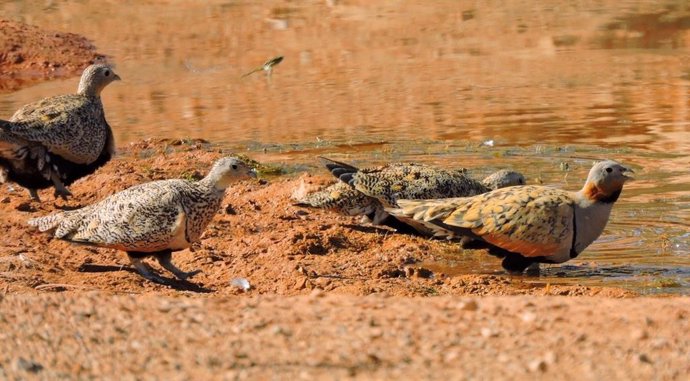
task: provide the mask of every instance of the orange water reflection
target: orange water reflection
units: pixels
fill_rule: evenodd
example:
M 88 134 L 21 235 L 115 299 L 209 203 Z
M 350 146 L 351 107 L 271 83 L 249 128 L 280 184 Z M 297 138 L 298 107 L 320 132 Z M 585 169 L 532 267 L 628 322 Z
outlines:
M 463 3 L 452 1 L 430 2 L 419 1 L 372 5 L 367 1 L 295 2 L 280 1 L 242 2 L 147 1 L 130 4 L 97 1 L 54 3 L 45 10 L 43 3 L 27 2 L 0 3 L 4 16 L 55 29 L 80 33 L 93 39 L 100 50 L 112 57 L 125 81 L 104 94 L 109 116 L 121 143 L 147 136 L 201 137 L 218 141 L 303 142 L 318 138 L 341 141 L 375 137 L 387 140 L 416 139 L 421 131 L 428 139 L 497 139 L 507 144 L 582 143 L 662 151 L 690 149 L 689 74 L 690 17 L 681 2 L 626 2 L 627 8 L 614 1 L 601 3 L 556 1 L 536 4 L 526 1 Z M 4 97 L 0 110 L 6 116 L 19 105 L 48 94 L 73 90 L 76 79 L 36 86 Z M 239 74 L 280 53 L 287 58 L 276 69 L 271 86 L 260 74 L 240 81 Z

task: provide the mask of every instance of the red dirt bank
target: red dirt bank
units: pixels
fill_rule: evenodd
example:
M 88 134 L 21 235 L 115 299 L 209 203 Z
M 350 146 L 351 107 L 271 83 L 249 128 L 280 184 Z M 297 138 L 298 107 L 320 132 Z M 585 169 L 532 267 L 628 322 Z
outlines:
M 84 67 L 97 60 L 104 59 L 103 55 L 97 53 L 95 48 L 88 39 L 78 35 L 70 33 L 44 31 L 37 27 L 18 22 L 0 19 L 0 92 L 6 92 L 13 91 L 25 86 L 42 81 L 81 74 Z

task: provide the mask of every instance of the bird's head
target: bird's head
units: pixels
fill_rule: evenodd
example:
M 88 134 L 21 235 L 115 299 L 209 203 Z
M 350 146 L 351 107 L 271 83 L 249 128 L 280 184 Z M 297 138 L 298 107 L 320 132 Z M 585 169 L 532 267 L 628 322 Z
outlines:
M 503 169 L 495 172 L 482 180 L 482 184 L 488 188 L 493 190 L 510 186 L 521 185 L 525 185 L 526 183 L 524 176 L 521 173 L 509 170 Z
M 597 201 L 606 202 L 615 202 L 618 198 L 622 190 L 624 183 L 632 178 L 628 175 L 634 172 L 632 170 L 613 160 L 607 160 L 596 163 L 589 172 L 587 180 L 583 189 L 583 193 L 586 198 Z
M 226 189 L 233 182 L 245 179 L 258 177 L 256 171 L 241 160 L 235 157 L 224 157 L 215 162 L 205 179 L 213 184 L 217 189 L 222 190 Z
M 122 79 L 113 71 L 112 66 L 102 63 L 99 63 L 88 66 L 84 71 L 81 77 L 78 89 L 79 94 L 90 96 L 99 96 L 102 90 L 109 84 L 114 81 Z

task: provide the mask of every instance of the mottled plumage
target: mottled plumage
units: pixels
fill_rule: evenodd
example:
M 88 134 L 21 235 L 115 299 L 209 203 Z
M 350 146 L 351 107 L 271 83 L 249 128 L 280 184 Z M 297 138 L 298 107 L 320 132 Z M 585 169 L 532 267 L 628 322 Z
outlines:
M 102 89 L 113 81 L 120 79 L 110 66 L 103 64 L 95 64 L 87 67 L 84 71 L 76 94 L 64 95 L 47 98 L 20 108 L 9 121 L 0 120 L 0 166 L 7 174 L 8 179 L 28 189 L 33 199 L 39 199 L 36 190 L 54 186 L 57 195 L 65 197 L 71 194 L 65 187 L 80 178 L 92 173 L 110 159 L 114 151 L 114 143 L 112 131 L 106 120 L 100 96 Z
M 359 215 L 368 216 L 373 216 L 377 209 L 381 209 L 382 205 L 375 198 L 367 196 L 352 187 L 348 184 L 339 181 L 321 190 L 311 193 L 296 200 L 295 205 L 316 208 L 332 210 L 348 215 L 355 216 Z
M 515 172 L 504 170 L 499 171 L 480 182 L 467 176 L 465 169 L 449 170 L 413 163 L 394 163 L 379 167 L 359 169 L 350 165 L 324 158 L 320 158 L 324 165 L 341 181 L 332 185 L 321 191 L 310 194 L 298 201 L 297 205 L 335 210 L 350 215 L 364 215 L 370 218 L 374 224 L 383 224 L 407 231 L 406 227 L 389 218 L 383 207 L 396 207 L 398 199 L 421 199 L 445 197 L 470 196 L 486 192 L 497 187 L 524 184 L 524 176 Z M 426 233 L 421 230 L 416 233 Z
M 398 200 L 399 207 L 386 210 L 407 223 L 421 225 L 435 232 L 436 236 L 451 237 L 458 235 L 479 239 L 489 244 L 491 253 L 503 257 L 503 266 L 506 270 L 520 272 L 533 263 L 561 263 L 575 257 L 600 236 L 607 222 L 614 202 L 618 199 L 624 184 L 629 178 L 626 174 L 632 171 L 614 161 L 608 160 L 594 164 L 583 188 L 578 193 L 542 186 L 519 186 L 500 189 L 473 197 L 426 200 Z
M 205 178 L 197 182 L 178 179 L 156 181 L 138 185 L 112 195 L 97 203 L 74 211 L 68 211 L 29 220 L 29 224 L 38 227 L 40 231 L 52 231 L 55 237 L 73 242 L 111 248 L 126 251 L 134 265 L 145 278 L 161 282 L 140 260 L 144 256 L 155 255 L 163 266 L 179 278 L 184 279 L 193 274 L 182 272 L 170 263 L 170 253 L 187 248 L 198 239 L 219 208 L 226 189 L 233 181 L 251 176 L 256 177 L 254 170 L 238 159 L 227 157 L 217 161 Z

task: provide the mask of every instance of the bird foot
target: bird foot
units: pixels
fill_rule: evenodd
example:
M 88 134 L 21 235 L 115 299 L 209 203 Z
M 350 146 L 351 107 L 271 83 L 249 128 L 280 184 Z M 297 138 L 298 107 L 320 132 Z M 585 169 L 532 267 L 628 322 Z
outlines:
M 67 189 L 60 178 L 59 174 L 54 171 L 50 171 L 50 178 L 53 183 L 54 189 L 55 189 L 54 194 L 55 197 L 60 197 L 66 200 L 68 196 L 72 196 L 71 192 Z
M 168 281 L 154 273 L 149 266 L 144 263 L 141 258 L 137 258 L 130 255 L 129 257 L 130 261 L 137 271 L 139 275 L 148 280 L 158 284 L 167 285 L 169 284 Z
M 201 270 L 193 270 L 195 271 L 186 272 L 182 271 L 174 272 L 173 273 L 178 279 L 184 281 L 202 272 Z
M 540 271 L 541 273 L 540 267 L 540 263 L 536 262 L 528 266 L 525 271 L 525 275 L 530 276 L 540 276 Z
M 54 194 L 55 198 L 59 197 L 63 199 L 63 200 L 67 200 L 68 197 L 72 196 L 72 193 L 66 188 L 62 187 L 60 190 L 60 188 L 56 188 Z
M 163 285 L 169 285 L 169 282 L 165 279 L 151 272 L 146 273 L 146 274 L 139 272 L 140 275 L 144 278 L 152 282 L 157 283 Z
M 473 247 L 472 246 L 475 242 L 474 243 L 475 240 L 471 238 L 463 235 L 459 242 L 459 244 L 460 248 L 464 249 L 468 249 Z
M 184 281 L 188 279 L 201 272 L 201 270 L 196 270 L 188 272 L 183 271 L 174 265 L 171 261 L 171 252 L 162 252 L 156 256 L 160 265 L 167 270 L 174 274 L 177 279 Z

